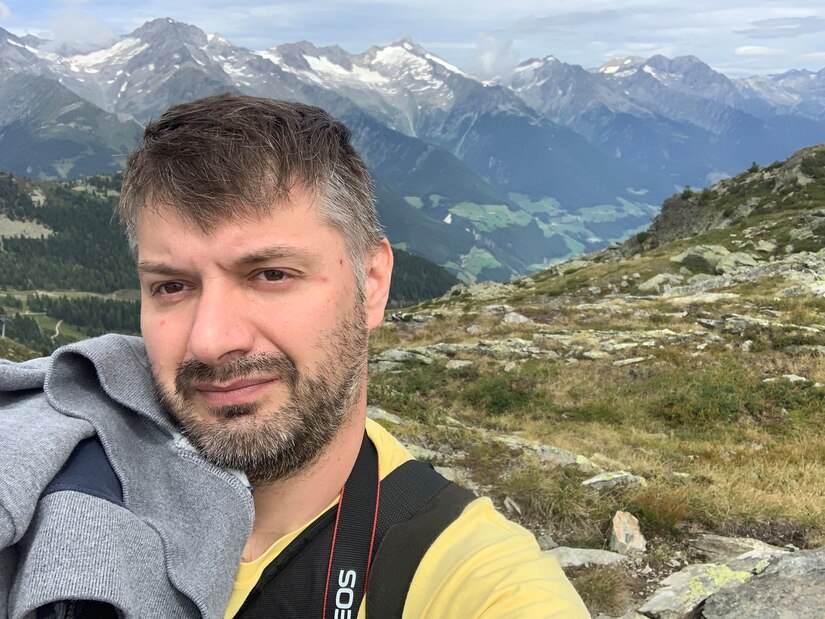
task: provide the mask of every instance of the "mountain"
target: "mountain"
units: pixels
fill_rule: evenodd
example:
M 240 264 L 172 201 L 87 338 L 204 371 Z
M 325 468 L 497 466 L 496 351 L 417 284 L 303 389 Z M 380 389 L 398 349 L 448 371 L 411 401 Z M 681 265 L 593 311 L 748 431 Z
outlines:
M 547 117 L 577 131 L 609 153 L 664 175 L 676 185 L 704 186 L 726 176 L 754 161 L 766 163 L 785 157 L 800 148 L 825 139 L 825 123 L 814 114 L 801 114 L 797 108 L 777 106 L 784 96 L 806 101 L 805 107 L 817 109 L 825 103 L 825 95 L 810 87 L 803 96 L 789 94 L 787 81 L 773 88 L 774 99 L 764 95 L 771 89 L 755 87 L 758 81 L 733 81 L 693 56 L 670 59 L 660 55 L 649 58 L 616 58 L 592 71 L 563 63 L 552 57 L 530 60 L 517 67 L 509 81 L 510 87 L 528 103 Z
M 396 129 L 442 147 L 457 156 L 473 171 L 504 191 L 517 202 L 516 193 L 536 202 L 549 198 L 555 199 L 571 211 L 601 203 L 621 205 L 620 199 L 633 201 L 634 195 L 627 190 L 629 178 L 633 178 L 637 187 L 654 195 L 664 195 L 666 185 L 657 177 L 601 152 L 580 135 L 539 114 L 509 89 L 502 86 L 485 84 L 429 52 L 409 39 L 403 39 L 387 46 L 371 48 L 362 54 L 348 54 L 338 47 L 317 48 L 306 42 L 295 45 L 282 45 L 266 52 L 267 56 L 303 81 L 345 94 L 371 115 Z
M 46 177 L 66 178 L 119 170 L 143 131 L 134 120 L 121 121 L 115 114 L 108 113 L 84 100 L 57 82 L 44 77 L 21 74 L 0 75 L 0 169 L 37 178 Z
M 694 57 L 616 59 L 592 71 L 548 57 L 524 62 L 511 77 L 484 83 L 407 38 L 354 55 L 337 46 L 319 47 L 305 41 L 254 52 L 187 24 L 165 18 L 152 20 L 108 47 L 91 52 L 52 51 L 41 41 L 0 32 L 0 73 L 11 100 L 0 123 L 5 168 L 41 178 L 70 177 L 117 168 L 136 128 L 174 103 L 227 90 L 324 106 L 354 130 L 354 140 L 373 172 L 380 195 L 379 207 L 394 244 L 436 261 L 467 282 L 482 279 L 507 280 L 644 230 L 662 200 L 676 188 L 705 186 L 755 162 L 766 164 L 825 137 L 823 74 L 801 72 L 750 80 L 731 80 Z M 40 93 L 38 101 L 27 102 L 18 91 L 21 78 L 42 80 L 23 87 Z M 49 109 L 42 101 L 54 99 L 63 105 Z M 84 108 L 75 119 L 72 105 Z M 69 114 L 57 120 L 48 114 Z

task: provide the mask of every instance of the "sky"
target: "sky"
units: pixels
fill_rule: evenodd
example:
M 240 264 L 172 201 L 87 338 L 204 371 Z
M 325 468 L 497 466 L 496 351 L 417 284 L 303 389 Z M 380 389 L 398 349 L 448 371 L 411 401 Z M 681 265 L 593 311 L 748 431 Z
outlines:
M 31 34 L 57 41 L 103 46 L 154 18 L 167 17 L 197 26 L 208 33 L 218 33 L 235 44 L 260 51 L 284 43 L 306 40 L 320 46 L 336 44 L 355 54 L 375 45 L 386 45 L 407 35 L 436 55 L 465 70 L 486 78 L 505 73 L 521 61 L 553 55 L 561 61 L 593 69 L 615 56 L 694 55 L 731 78 L 781 72 L 796 68 L 817 71 L 825 68 L 825 0 L 580 0 L 575 3 L 557 0 L 283 0 L 37 0 L 0 0 L 0 26 L 18 35 Z

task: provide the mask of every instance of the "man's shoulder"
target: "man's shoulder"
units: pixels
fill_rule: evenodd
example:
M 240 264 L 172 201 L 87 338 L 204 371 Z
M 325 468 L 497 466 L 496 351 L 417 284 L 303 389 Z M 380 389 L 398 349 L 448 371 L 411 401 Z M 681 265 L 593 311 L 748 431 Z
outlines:
M 583 619 L 589 616 L 578 595 L 555 560 L 541 551 L 532 533 L 506 518 L 496 510 L 489 498 L 478 498 L 467 505 L 459 517 L 436 539 L 423 559 L 411 585 L 403 617 L 429 617 L 450 616 L 504 618 L 508 617 L 570 619 Z
M 148 363 L 142 337 L 114 334 L 107 334 L 101 336 L 76 342 L 57 348 L 51 355 L 18 362 L 0 359 L 0 392 L 11 392 L 43 388 L 51 368 L 57 363 L 72 364 L 76 362 L 72 360 L 78 356 L 84 357 L 97 364 L 96 361 L 115 363 L 124 359 L 129 359 L 148 369 Z
M 375 447 L 378 455 L 379 467 L 379 475 L 382 480 L 390 473 L 406 462 L 413 459 L 412 455 L 392 434 L 373 419 L 366 418 L 366 431 L 369 438 Z

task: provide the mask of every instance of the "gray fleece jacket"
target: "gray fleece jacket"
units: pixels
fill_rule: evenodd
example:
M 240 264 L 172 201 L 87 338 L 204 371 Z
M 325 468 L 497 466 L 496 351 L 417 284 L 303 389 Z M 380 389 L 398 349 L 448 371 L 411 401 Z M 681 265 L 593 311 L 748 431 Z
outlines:
M 20 364 L 0 362 L 0 618 L 19 619 L 33 617 L 36 609 L 62 600 L 85 599 L 111 603 L 126 618 L 221 618 L 232 587 L 242 548 L 250 533 L 253 519 L 252 495 L 238 475 L 206 463 L 176 431 L 155 397 L 145 350 L 140 338 L 109 335 L 66 346 L 49 357 Z

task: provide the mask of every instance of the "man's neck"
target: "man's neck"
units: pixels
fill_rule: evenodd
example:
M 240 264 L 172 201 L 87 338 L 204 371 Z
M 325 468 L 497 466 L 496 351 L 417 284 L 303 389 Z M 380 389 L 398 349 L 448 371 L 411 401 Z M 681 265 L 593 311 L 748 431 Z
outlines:
M 351 472 L 358 455 L 363 438 L 365 415 L 355 412 L 317 461 L 307 470 L 291 478 L 256 488 L 253 496 L 255 515 L 252 533 L 243 551 L 242 561 L 251 561 L 259 557 L 278 539 L 304 526 L 325 510 L 340 493 Z

